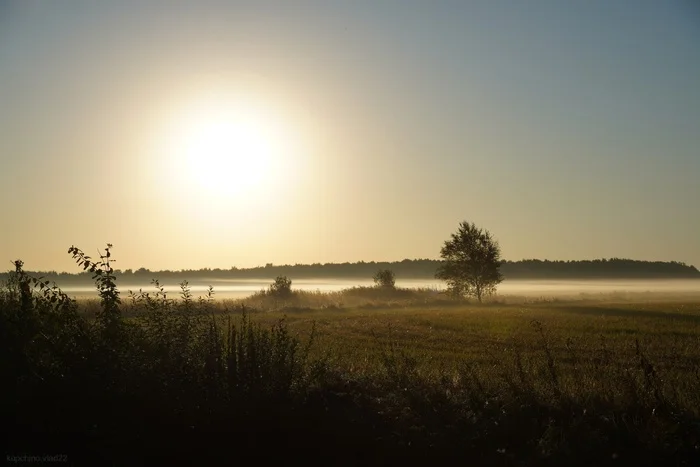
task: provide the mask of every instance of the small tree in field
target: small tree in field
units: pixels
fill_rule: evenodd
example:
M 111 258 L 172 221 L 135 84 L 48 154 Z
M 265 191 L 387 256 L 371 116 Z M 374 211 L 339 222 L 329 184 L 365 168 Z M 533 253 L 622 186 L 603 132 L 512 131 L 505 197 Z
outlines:
M 395 275 L 393 271 L 386 269 L 384 270 L 379 270 L 373 277 L 374 282 L 376 287 L 387 289 L 395 289 Z
M 445 242 L 441 250 L 441 257 L 444 262 L 438 269 L 436 273 L 436 278 L 445 280 L 450 291 L 461 296 L 475 296 L 480 303 L 484 296 L 495 292 L 496 286 L 504 279 L 499 270 L 500 264 L 500 248 L 497 241 L 493 238 L 488 230 L 480 229 L 474 223 L 460 222 L 458 231 L 451 235 L 451 239 Z
M 290 279 L 285 276 L 278 276 L 275 280 L 270 286 L 269 291 L 270 294 L 277 297 L 284 298 L 288 297 L 292 295 L 291 285 L 292 283 L 291 279 Z

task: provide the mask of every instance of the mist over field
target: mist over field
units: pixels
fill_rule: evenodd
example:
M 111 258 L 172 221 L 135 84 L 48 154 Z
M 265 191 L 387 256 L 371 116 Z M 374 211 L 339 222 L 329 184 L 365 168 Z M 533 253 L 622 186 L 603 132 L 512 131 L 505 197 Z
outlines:
M 370 262 L 314 264 L 275 265 L 269 263 L 262 267 L 220 269 L 151 271 L 145 268 L 121 270 L 115 270 L 115 279 L 124 296 L 130 291 L 155 291 L 152 280 L 157 280 L 167 293 L 179 293 L 182 282 L 186 281 L 195 295 L 206 293 L 208 286 L 213 286 L 216 299 L 244 298 L 267 288 L 276 277 L 282 276 L 290 279 L 294 290 L 313 292 L 335 292 L 357 287 L 373 287 L 375 283 L 372 277 L 378 270 L 389 270 L 395 273 L 396 286 L 400 288 L 433 290 L 437 293 L 446 291 L 446 282 L 435 278 L 435 272 L 442 263 L 436 260 L 406 260 L 393 262 Z M 602 259 L 590 261 L 559 261 L 537 260 L 502 261 L 500 268 L 506 278 L 496 289 L 498 297 L 593 297 L 614 294 L 618 299 L 624 295 L 668 296 L 673 294 L 685 297 L 700 292 L 700 272 L 693 266 L 678 262 L 653 262 L 624 259 Z M 55 282 L 69 295 L 83 298 L 94 297 L 98 293 L 89 272 L 75 273 L 60 273 L 49 271 L 33 273 Z M 8 273 L 0 273 L 0 281 L 9 277 Z
M 644 279 L 640 280 L 610 279 L 608 280 L 506 280 L 499 285 L 497 296 L 508 297 L 594 298 L 627 297 L 631 299 L 646 295 L 648 299 L 653 296 L 667 298 L 675 296 L 679 298 L 700 297 L 700 280 L 684 279 Z M 188 281 L 194 295 L 204 295 L 209 285 L 213 286 L 216 299 L 244 298 L 267 288 L 271 281 L 263 279 L 234 279 L 199 277 L 194 276 Z M 292 286 L 293 290 L 328 292 L 335 292 L 354 287 L 371 287 L 375 284 L 370 280 L 328 278 L 326 279 L 305 279 L 293 280 Z M 432 289 L 436 291 L 445 291 L 445 284 L 437 280 L 405 279 L 397 279 L 396 286 L 400 288 Z M 97 292 L 93 285 L 69 285 L 61 288 L 67 294 L 82 298 L 97 297 Z M 141 289 L 148 291 L 155 290 L 149 280 L 141 282 L 126 282 L 118 284 L 126 296 L 128 290 L 137 291 Z M 159 281 L 167 293 L 176 294 L 180 291 L 179 281 Z

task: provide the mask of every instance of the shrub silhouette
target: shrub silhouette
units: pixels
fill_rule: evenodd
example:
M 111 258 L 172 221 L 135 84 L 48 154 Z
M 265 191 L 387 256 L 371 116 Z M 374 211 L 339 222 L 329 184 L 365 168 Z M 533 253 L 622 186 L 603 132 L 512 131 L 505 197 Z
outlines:
M 395 289 L 395 275 L 393 271 L 388 269 L 380 269 L 373 277 L 375 286 L 386 289 Z
M 272 284 L 270 285 L 269 290 L 270 295 L 280 298 L 287 298 L 291 296 L 292 292 L 291 287 L 292 283 L 291 279 L 290 279 L 285 276 L 278 276 Z

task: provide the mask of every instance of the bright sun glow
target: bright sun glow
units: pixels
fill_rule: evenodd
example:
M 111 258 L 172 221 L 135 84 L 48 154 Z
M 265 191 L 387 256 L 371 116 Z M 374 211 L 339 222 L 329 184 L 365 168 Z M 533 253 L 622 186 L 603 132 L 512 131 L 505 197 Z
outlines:
M 184 111 L 177 124 L 169 133 L 168 163 L 173 164 L 175 189 L 183 196 L 216 205 L 237 202 L 249 202 L 253 199 L 264 199 L 277 194 L 288 177 L 294 154 L 295 146 L 291 140 L 290 135 L 275 117 L 263 108 L 250 102 L 218 100 L 214 102 L 191 106 Z
M 275 157 L 275 150 L 271 135 L 266 134 L 266 128 L 259 122 L 247 121 L 243 118 L 233 119 L 223 119 L 213 118 L 198 122 L 184 135 L 182 161 L 186 167 L 186 176 L 199 185 L 201 190 L 210 190 L 217 195 L 230 195 L 247 193 L 259 186 L 265 178 L 271 176 L 270 170 Z

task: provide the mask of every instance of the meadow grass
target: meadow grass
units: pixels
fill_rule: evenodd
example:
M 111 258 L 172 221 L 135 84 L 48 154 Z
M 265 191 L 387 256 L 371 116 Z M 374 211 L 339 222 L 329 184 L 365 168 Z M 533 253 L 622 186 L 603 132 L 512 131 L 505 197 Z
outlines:
M 320 355 L 332 354 L 338 363 L 345 365 L 344 371 L 373 373 L 380 370 L 385 352 L 398 352 L 415 361 L 416 369 L 433 379 L 457 373 L 466 365 L 486 376 L 489 384 L 496 386 L 508 383 L 508 379 L 529 380 L 528 384 L 545 387 L 551 383 L 550 358 L 557 375 L 559 389 L 574 397 L 592 397 L 606 390 L 609 397 L 622 397 L 623 388 L 605 385 L 628 384 L 620 376 L 638 367 L 641 358 L 654 366 L 656 382 L 666 398 L 681 398 L 687 410 L 695 416 L 700 416 L 700 316 L 700 303 L 600 303 L 591 304 L 555 304 L 469 306 L 421 308 L 354 309 L 342 311 L 314 310 L 283 314 L 291 331 L 304 335 L 314 325 L 318 335 L 315 351 Z M 271 323 L 283 316 L 279 311 L 253 315 L 256 322 Z
M 0 313 L 3 428 L 12 453 L 65 452 L 75 465 L 232 464 L 253 458 L 257 461 L 301 461 L 330 465 L 444 464 L 503 465 L 699 465 L 700 456 L 700 302 L 645 295 L 634 301 L 618 296 L 554 298 L 497 297 L 480 306 L 427 290 L 357 288 L 328 294 L 303 292 L 276 294 L 266 291 L 245 299 L 216 301 L 213 296 L 193 297 L 185 283 L 179 296 L 169 297 L 156 282 L 154 292 L 121 297 L 106 267 L 97 276 L 101 299 L 75 302 L 47 284 L 24 275 L 19 267 L 14 281 L 0 290 Z

